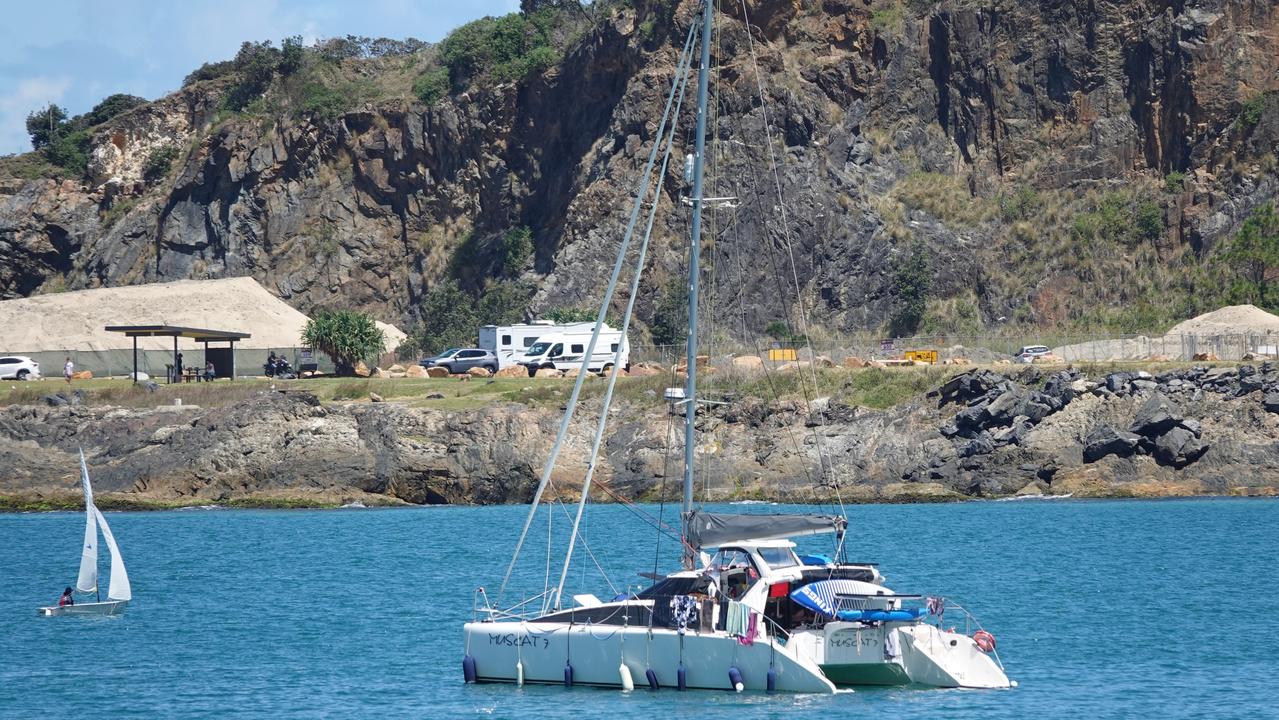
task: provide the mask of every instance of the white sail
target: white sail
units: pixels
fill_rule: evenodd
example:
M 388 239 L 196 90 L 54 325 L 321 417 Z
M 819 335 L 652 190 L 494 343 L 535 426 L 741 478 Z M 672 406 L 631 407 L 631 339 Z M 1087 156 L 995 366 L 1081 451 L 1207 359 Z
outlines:
M 113 535 L 107 522 L 99 510 L 95 507 L 93 511 L 101 528 L 104 537 L 111 557 L 111 563 L 108 599 L 113 601 L 128 600 L 132 599 L 131 588 L 126 569 Z
M 82 472 L 82 483 L 86 512 L 86 524 L 80 569 L 77 584 L 77 591 L 84 593 L 95 592 L 97 588 L 97 560 L 98 554 L 96 512 L 87 467 L 82 449 L 80 455 L 80 460 Z

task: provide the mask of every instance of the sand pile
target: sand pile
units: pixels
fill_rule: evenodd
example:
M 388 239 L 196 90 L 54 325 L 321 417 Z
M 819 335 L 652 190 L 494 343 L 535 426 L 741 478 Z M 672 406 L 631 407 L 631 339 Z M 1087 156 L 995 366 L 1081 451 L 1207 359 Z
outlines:
M 160 324 L 251 333 L 251 337 L 237 344 L 243 349 L 271 349 L 301 346 L 300 336 L 309 318 L 267 290 L 249 277 L 210 280 L 190 280 L 49 294 L 0 302 L 0 352 L 11 353 L 53 351 L 96 351 L 131 348 L 132 340 L 119 333 L 108 333 L 103 329 L 109 325 L 135 325 Z M 386 336 L 388 349 L 394 349 L 406 335 L 392 325 L 378 323 Z M 140 349 L 172 349 L 171 338 L 140 338 L 138 345 Z M 179 347 L 196 348 L 195 342 L 183 340 Z
M 1279 316 L 1274 315 L 1252 305 L 1227 306 L 1182 322 L 1170 329 L 1167 335 L 1197 335 L 1201 336 L 1279 333 Z

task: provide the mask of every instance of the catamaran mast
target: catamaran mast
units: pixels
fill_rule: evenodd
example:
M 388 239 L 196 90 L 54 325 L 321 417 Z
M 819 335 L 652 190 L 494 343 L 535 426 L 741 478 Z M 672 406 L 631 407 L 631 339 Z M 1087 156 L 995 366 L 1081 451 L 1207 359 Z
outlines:
M 703 203 L 704 157 L 706 129 L 713 4 L 713 0 L 704 0 L 703 25 L 701 36 L 701 54 L 698 84 L 694 167 L 693 172 L 691 235 L 689 254 L 688 326 L 685 398 L 685 434 L 682 511 L 684 522 L 684 537 L 688 537 L 687 521 L 692 509 L 695 435 L 697 354 L 697 324 L 700 244 Z M 695 565 L 691 549 L 686 546 L 684 554 L 684 566 L 690 569 Z

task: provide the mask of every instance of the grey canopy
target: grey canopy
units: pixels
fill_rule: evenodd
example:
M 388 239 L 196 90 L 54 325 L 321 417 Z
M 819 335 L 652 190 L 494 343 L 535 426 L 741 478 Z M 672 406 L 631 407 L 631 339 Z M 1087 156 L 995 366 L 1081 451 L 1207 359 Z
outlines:
M 696 548 L 721 546 L 728 543 L 749 540 L 779 539 L 833 532 L 842 532 L 847 524 L 846 519 L 838 516 L 787 514 L 730 514 L 712 513 L 701 510 L 694 510 L 686 515 L 687 542 Z

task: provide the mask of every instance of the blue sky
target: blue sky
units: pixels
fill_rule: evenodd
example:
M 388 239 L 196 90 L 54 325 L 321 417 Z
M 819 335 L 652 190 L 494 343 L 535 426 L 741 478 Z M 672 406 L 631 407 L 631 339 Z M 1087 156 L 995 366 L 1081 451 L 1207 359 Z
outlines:
M 438 41 L 453 27 L 485 15 L 499 15 L 518 10 L 519 0 L 364 0 L 358 3 L 334 0 L 195 0 L 179 3 L 144 0 L 115 0 L 109 3 L 86 0 L 45 0 L 41 2 L 6 3 L 0 30 L 0 155 L 30 150 L 24 122 L 28 113 L 53 101 L 74 114 L 84 113 L 105 96 L 119 92 L 155 99 L 178 88 L 184 76 L 204 62 L 230 59 L 244 40 L 274 40 L 300 34 L 308 41 L 347 34 Z

